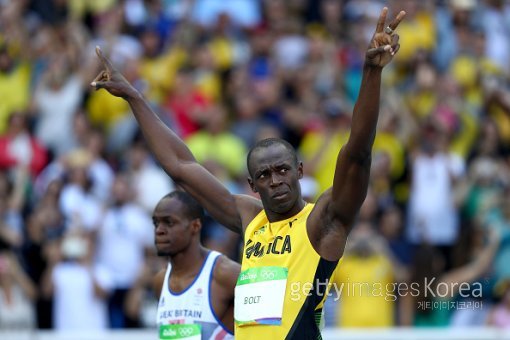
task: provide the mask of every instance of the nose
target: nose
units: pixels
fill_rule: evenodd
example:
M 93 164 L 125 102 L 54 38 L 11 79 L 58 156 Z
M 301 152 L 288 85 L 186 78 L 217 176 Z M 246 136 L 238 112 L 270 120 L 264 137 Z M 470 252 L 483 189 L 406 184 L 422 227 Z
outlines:
M 281 184 L 281 180 L 278 175 L 278 174 L 274 172 L 272 173 L 271 174 L 271 180 L 270 185 L 273 186 L 277 186 Z
M 156 231 L 156 235 L 162 235 L 166 233 L 166 230 L 163 223 L 157 223 L 155 231 Z

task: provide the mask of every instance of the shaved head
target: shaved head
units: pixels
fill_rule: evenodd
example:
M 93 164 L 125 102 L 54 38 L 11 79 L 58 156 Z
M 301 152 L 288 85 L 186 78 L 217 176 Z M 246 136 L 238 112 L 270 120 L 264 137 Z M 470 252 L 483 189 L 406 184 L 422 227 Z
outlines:
M 252 169 L 251 164 L 252 154 L 258 150 L 267 148 L 276 145 L 280 145 L 284 147 L 289 153 L 292 157 L 296 166 L 298 163 L 298 159 L 296 151 L 292 145 L 288 142 L 282 139 L 278 138 L 268 138 L 259 141 L 252 147 L 248 153 L 247 158 L 247 166 L 250 176 L 252 176 Z

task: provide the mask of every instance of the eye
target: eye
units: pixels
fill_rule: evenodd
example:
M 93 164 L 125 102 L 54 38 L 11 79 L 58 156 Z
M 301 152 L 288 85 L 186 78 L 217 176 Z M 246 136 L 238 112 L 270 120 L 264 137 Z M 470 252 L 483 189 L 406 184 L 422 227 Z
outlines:
M 281 168 L 280 171 L 280 173 L 285 173 L 289 170 L 285 168 Z
M 263 179 L 264 178 L 268 175 L 268 171 L 262 171 L 258 176 L 259 179 Z
M 167 218 L 163 218 L 161 219 L 153 219 L 153 224 L 156 229 L 158 225 L 158 224 L 162 224 L 167 227 L 170 227 L 174 225 L 173 221 L 171 219 Z

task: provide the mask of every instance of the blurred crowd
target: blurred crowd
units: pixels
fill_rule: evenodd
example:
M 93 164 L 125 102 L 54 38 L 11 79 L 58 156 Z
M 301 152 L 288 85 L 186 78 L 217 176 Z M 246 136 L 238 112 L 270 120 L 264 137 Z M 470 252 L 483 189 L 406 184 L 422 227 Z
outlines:
M 417 284 L 410 294 L 366 291 L 333 295 L 324 307 L 327 327 L 441 326 L 460 327 L 490 325 L 510 328 L 510 83 L 510 2 L 503 0 L 396 1 L 363 0 L 1 0 L 0 13 L 0 329 L 86 329 L 154 327 L 157 299 L 150 288 L 152 276 L 166 264 L 154 252 L 151 214 L 157 200 L 176 187 L 151 156 L 126 102 L 103 91 L 91 91 L 89 84 L 100 70 L 93 47 L 100 46 L 126 78 L 147 97 L 158 116 L 184 139 L 196 157 L 234 193 L 252 194 L 246 182 L 246 152 L 258 139 L 281 136 L 295 146 L 304 162 L 303 195 L 312 202 L 331 185 L 337 154 L 349 136 L 350 120 L 360 84 L 365 51 L 382 7 L 389 5 L 391 18 L 401 9 L 408 13 L 398 29 L 402 48 L 383 74 L 380 118 L 373 152 L 371 181 L 368 195 L 333 280 L 334 288 L 346 283 L 367 283 L 371 285 Z M 203 244 L 238 260 L 241 239 L 209 218 L 203 228 Z M 457 282 L 468 283 L 470 294 L 457 286 L 445 295 L 431 293 Z

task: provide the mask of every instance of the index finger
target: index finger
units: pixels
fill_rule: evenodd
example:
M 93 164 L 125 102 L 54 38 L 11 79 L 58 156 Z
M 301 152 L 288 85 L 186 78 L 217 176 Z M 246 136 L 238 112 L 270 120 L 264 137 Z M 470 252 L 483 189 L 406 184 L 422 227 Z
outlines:
M 405 17 L 406 13 L 405 11 L 400 11 L 397 16 L 389 25 L 389 27 L 393 30 L 395 30 L 398 26 L 404 17 Z
M 376 29 L 376 33 L 380 33 L 383 32 L 384 27 L 388 10 L 388 8 L 386 7 L 384 7 L 381 13 L 377 23 Z
M 109 60 L 104 56 L 100 47 L 99 46 L 95 46 L 97 47 L 95 48 L 97 56 L 98 56 L 102 63 L 108 71 L 112 71 L 113 70 L 113 66 Z

